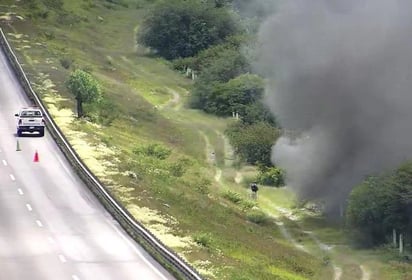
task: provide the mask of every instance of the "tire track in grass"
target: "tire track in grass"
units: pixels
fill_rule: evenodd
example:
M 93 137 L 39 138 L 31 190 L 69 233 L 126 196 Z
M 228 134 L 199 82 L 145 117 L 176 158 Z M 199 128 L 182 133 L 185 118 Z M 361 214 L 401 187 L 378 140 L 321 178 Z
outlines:
M 221 138 L 223 143 L 224 159 L 224 164 L 226 167 L 230 167 L 233 165 L 235 158 L 235 153 L 233 148 L 231 145 L 229 140 L 224 134 L 217 130 L 215 130 L 215 133 Z
M 317 245 L 321 250 L 326 252 L 331 250 L 334 247 L 321 242 L 319 239 L 313 232 L 309 231 L 303 231 L 303 233 L 306 233 Z M 342 275 L 343 272 L 341 267 L 338 266 L 333 262 L 331 260 L 331 264 L 334 271 L 334 280 L 337 280 L 341 279 Z
M 205 142 L 205 154 L 207 162 L 211 165 L 215 166 L 215 174 L 214 178 L 216 182 L 221 183 L 222 171 L 221 169 L 217 167 L 216 162 L 216 156 L 214 147 L 211 144 L 209 139 L 207 135 L 201 130 L 199 130 L 200 135 L 202 136 Z
M 180 110 L 182 105 L 180 101 L 181 99 L 181 97 L 179 93 L 173 89 L 168 87 L 167 86 L 167 90 L 172 96 L 172 98 L 164 104 L 160 106 L 162 108 L 160 109 L 168 108 L 172 108 L 176 111 Z
M 360 265 L 361 273 L 362 271 L 362 276 L 361 280 L 370 280 L 371 274 L 369 270 L 363 265 Z
M 311 253 L 305 246 L 301 244 L 292 236 L 283 222 L 279 220 L 279 217 L 274 215 L 270 214 L 271 217 L 275 219 L 275 223 L 278 225 L 281 232 L 285 239 L 292 243 L 295 247 L 307 253 Z M 299 224 L 297 224 L 302 232 L 308 235 L 322 251 L 330 251 L 333 247 L 321 242 L 316 236 L 313 232 L 308 231 L 304 231 Z M 281 207 L 275 206 L 271 206 L 275 211 L 279 212 L 281 216 L 285 218 L 294 222 L 298 221 L 298 217 L 295 215 L 288 209 Z M 340 280 L 342 276 L 343 272 L 342 268 L 338 266 L 333 262 L 330 263 L 333 269 L 334 274 L 333 276 L 333 280 Z M 271 203 L 266 203 L 267 205 L 271 205 Z M 370 280 L 368 279 L 361 279 L 364 280 Z

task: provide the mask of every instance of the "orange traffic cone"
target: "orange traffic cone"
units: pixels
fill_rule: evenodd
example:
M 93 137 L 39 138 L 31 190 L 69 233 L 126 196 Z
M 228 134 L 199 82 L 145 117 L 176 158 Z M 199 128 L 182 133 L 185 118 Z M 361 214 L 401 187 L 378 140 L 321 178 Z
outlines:
M 35 152 L 34 159 L 33 161 L 35 162 L 39 162 L 39 157 L 37 149 Z

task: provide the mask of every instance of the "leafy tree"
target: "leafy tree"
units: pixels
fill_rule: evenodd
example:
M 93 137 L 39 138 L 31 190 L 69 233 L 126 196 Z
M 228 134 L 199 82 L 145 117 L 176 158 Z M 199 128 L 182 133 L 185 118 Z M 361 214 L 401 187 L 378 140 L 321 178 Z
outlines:
M 276 141 L 280 134 L 280 131 L 276 128 L 267 123 L 263 122 L 256 123 L 251 125 L 248 125 L 238 122 L 231 125 L 226 131 L 230 141 L 235 150 L 240 156 L 242 159 L 251 164 L 261 164 L 267 166 L 271 166 L 271 148 Z
M 279 187 L 284 186 L 285 182 L 284 181 L 284 171 L 279 168 L 275 166 L 268 166 L 260 165 L 259 168 L 259 173 L 256 181 L 261 184 L 271 186 Z
M 102 93 L 100 85 L 96 79 L 90 74 L 82 70 L 78 69 L 70 74 L 69 78 L 66 82 L 68 88 L 70 92 L 74 95 L 77 102 L 77 113 L 79 118 L 84 116 L 83 107 L 83 103 L 90 103 L 99 102 L 102 97 Z
M 263 81 L 258 75 L 243 74 L 223 84 L 217 84 L 212 90 L 208 99 L 208 103 L 204 105 L 204 110 L 207 112 L 223 116 L 228 116 L 232 114 L 232 112 L 239 112 L 242 116 L 245 112 L 247 106 L 256 102 L 262 97 L 264 89 Z
M 162 1 L 154 7 L 151 13 L 144 19 L 143 23 L 138 32 L 138 42 L 155 50 L 161 56 L 167 59 L 171 59 L 194 56 L 200 51 L 205 49 L 212 45 L 220 43 L 227 37 L 238 32 L 238 26 L 226 8 L 217 8 L 209 3 L 204 3 L 200 1 L 192 0 L 184 1 L 170 0 L 168 1 Z
M 270 111 L 268 107 L 263 104 L 261 100 L 259 100 L 247 106 L 245 106 L 244 110 L 239 110 L 240 114 L 241 122 L 245 124 L 251 124 L 259 122 L 265 122 L 269 124 L 274 127 L 278 127 L 278 124 L 274 115 Z
M 173 65 L 175 69 L 182 71 L 186 71 L 187 67 L 199 73 L 203 72 L 204 69 L 211 66 L 217 59 L 223 58 L 228 55 L 225 53 L 228 51 L 232 51 L 240 53 L 241 47 L 246 43 L 249 38 L 243 34 L 241 35 L 237 35 L 231 36 L 225 39 L 223 43 L 211 46 L 204 50 L 200 51 L 197 55 L 192 57 L 180 58 L 173 61 Z
M 193 108 L 206 110 L 204 109 L 209 106 L 209 99 L 215 95 L 215 92 L 218 87 L 242 74 L 244 74 L 250 71 L 250 66 L 246 58 L 237 50 L 230 49 L 226 50 L 208 66 L 202 71 L 195 83 L 190 102 L 190 104 Z M 209 109 L 208 112 L 216 112 L 213 110 Z
M 385 185 L 379 177 L 371 177 L 355 188 L 351 193 L 349 198 L 349 202 L 346 215 L 348 224 L 358 232 L 359 232 L 360 236 L 358 236 L 365 246 L 375 245 L 384 241 L 388 230 L 384 228 L 383 222 L 385 215 L 384 211 L 388 207 L 392 190 L 384 185 Z
M 387 236 L 391 235 L 393 229 L 406 233 L 411 233 L 412 226 L 411 219 L 409 218 L 412 208 L 412 162 L 404 164 L 391 174 L 374 177 L 370 177 L 352 190 L 348 202 L 348 206 L 346 215 L 348 224 L 351 228 L 355 229 L 359 238 L 365 242 L 363 245 L 376 245 L 385 242 Z

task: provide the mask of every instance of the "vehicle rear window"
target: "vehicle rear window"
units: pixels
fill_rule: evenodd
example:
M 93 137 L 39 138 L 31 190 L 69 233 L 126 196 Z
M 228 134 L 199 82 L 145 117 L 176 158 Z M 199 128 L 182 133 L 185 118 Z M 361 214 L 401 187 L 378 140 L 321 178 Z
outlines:
M 20 115 L 20 117 L 41 117 L 42 115 L 40 111 L 30 110 L 32 111 L 22 111 Z

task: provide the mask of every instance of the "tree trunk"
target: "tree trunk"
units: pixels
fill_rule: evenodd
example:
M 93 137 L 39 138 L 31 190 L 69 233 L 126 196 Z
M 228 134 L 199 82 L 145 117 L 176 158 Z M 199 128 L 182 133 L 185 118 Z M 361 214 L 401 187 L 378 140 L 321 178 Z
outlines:
M 77 100 L 77 112 L 78 118 L 79 118 L 83 117 L 83 113 L 82 100 L 78 99 Z

